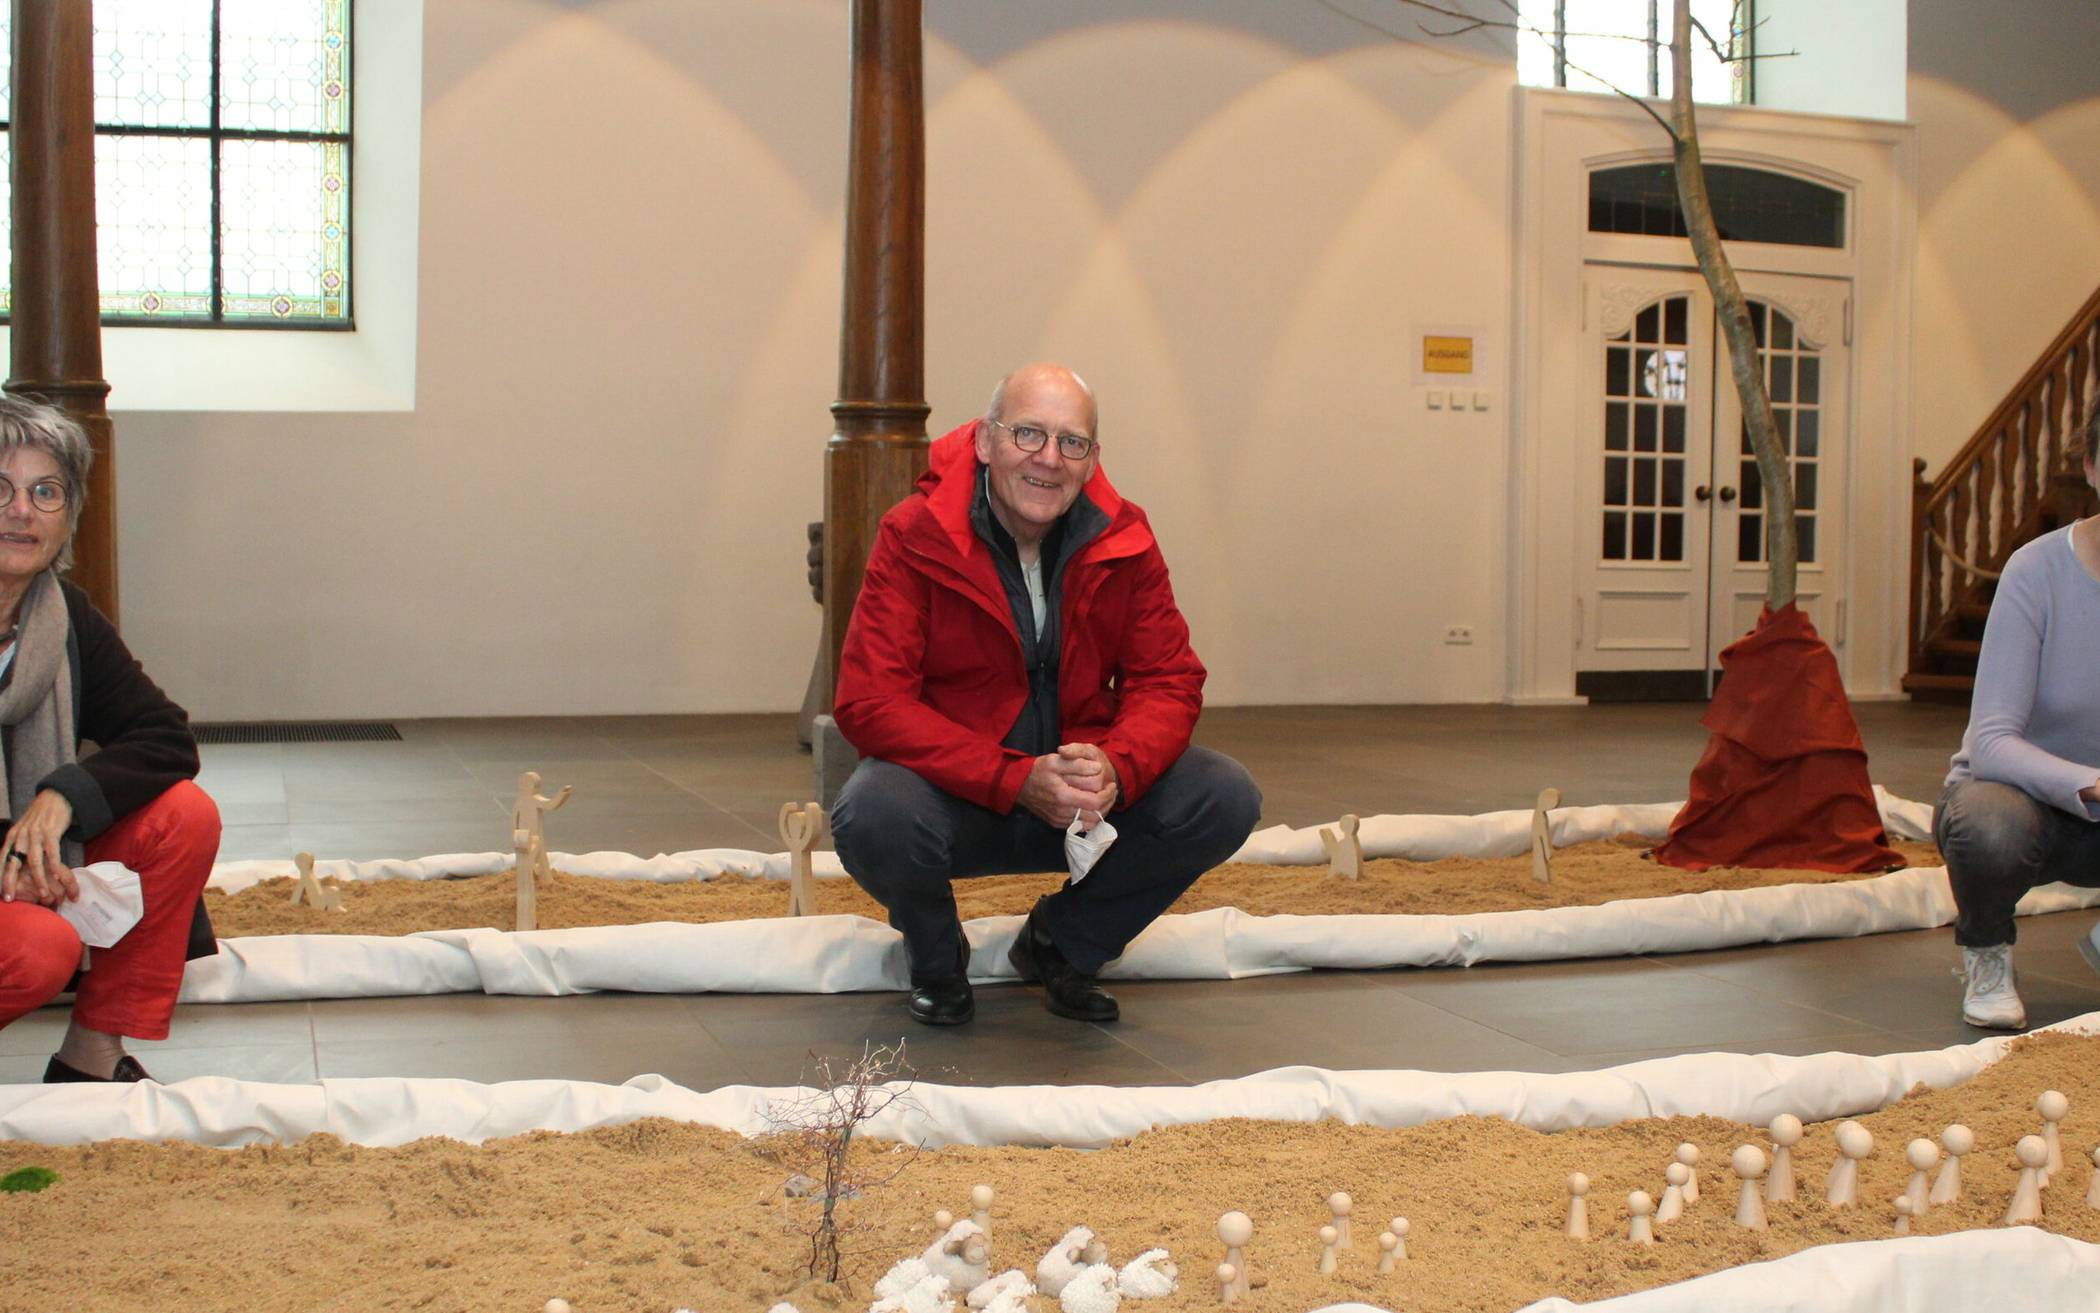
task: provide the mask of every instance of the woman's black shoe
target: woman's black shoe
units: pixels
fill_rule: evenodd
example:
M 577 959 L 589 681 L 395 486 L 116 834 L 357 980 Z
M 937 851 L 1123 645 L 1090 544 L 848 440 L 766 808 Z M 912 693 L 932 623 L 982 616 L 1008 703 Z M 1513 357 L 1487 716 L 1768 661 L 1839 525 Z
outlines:
M 49 1061 L 42 1080 L 47 1084 L 84 1082 L 91 1083 L 117 1083 L 153 1080 L 133 1055 L 125 1054 L 119 1058 L 109 1078 L 98 1077 L 73 1067 L 54 1056 Z

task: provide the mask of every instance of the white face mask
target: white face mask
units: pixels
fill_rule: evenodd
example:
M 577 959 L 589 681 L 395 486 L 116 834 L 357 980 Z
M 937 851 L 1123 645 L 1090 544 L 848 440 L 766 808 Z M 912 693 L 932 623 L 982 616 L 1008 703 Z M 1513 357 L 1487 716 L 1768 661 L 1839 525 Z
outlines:
M 1089 828 L 1085 826 L 1085 812 L 1076 815 L 1066 831 L 1065 844 L 1070 882 L 1075 884 L 1082 880 L 1117 837 L 1116 829 L 1103 816 Z

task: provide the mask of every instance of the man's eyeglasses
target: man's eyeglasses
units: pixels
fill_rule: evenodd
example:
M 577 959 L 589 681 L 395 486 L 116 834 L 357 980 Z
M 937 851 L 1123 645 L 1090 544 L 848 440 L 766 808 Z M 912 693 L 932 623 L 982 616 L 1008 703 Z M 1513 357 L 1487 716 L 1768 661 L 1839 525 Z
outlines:
M 988 419 L 989 423 L 1008 432 L 1016 447 L 1024 452 L 1031 453 L 1041 451 L 1049 440 L 1049 433 L 1038 427 L 1027 425 L 1010 425 L 995 419 Z M 1063 458 L 1073 461 L 1082 461 L 1092 454 L 1098 444 L 1095 439 L 1071 433 L 1064 433 L 1057 436 L 1058 451 Z
M 32 483 L 27 490 L 29 503 L 39 511 L 46 513 L 55 513 L 65 509 L 68 499 L 66 484 L 62 480 L 46 478 Z M 14 504 L 17 488 L 13 481 L 0 475 L 0 511 Z

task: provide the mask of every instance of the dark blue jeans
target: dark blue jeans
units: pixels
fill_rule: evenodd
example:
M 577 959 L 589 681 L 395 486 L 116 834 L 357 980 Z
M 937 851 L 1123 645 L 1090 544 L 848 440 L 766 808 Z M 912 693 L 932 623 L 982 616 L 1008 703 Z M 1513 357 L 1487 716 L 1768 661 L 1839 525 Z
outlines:
M 1005 816 L 952 796 L 910 770 L 885 761 L 863 759 L 840 792 L 831 819 L 836 851 L 850 876 L 888 911 L 890 924 L 904 936 L 915 984 L 957 975 L 965 948 L 950 881 L 961 878 L 1065 870 L 1064 833 L 1020 808 Z M 1096 974 L 1200 876 L 1242 846 L 1259 818 L 1262 797 L 1247 771 L 1231 757 L 1192 745 L 1133 806 L 1109 813 L 1118 837 L 1081 883 L 1067 884 L 1038 903 L 1037 920 L 1066 960 L 1083 973 Z
M 2014 906 L 2030 888 L 2057 881 L 2085 887 L 2100 887 L 2100 823 L 2083 820 L 2039 800 L 2016 786 L 1973 779 L 1953 783 L 1944 790 L 1935 809 L 1934 837 L 1946 861 L 1957 909 L 1955 941 L 1964 947 L 1987 947 L 2016 941 Z

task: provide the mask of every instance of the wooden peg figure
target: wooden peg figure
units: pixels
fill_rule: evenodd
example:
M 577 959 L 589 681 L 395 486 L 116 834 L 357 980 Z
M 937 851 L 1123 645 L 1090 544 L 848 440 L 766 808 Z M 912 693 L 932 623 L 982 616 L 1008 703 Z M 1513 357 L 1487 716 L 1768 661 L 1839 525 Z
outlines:
M 1239 1272 L 1237 1267 L 1230 1263 L 1221 1263 L 1214 1271 L 1220 1286 L 1220 1303 L 1229 1306 L 1238 1298 L 1239 1293 L 1237 1287 Z
M 1537 797 L 1531 825 L 1532 875 L 1538 883 L 1550 883 L 1553 851 L 1549 811 L 1560 804 L 1561 796 L 1559 789 L 1550 787 L 1541 791 Z
M 1674 1155 L 1676 1161 L 1686 1166 L 1692 1172 L 1682 1191 L 1683 1203 L 1688 1206 L 1697 1203 L 1699 1196 L 1697 1169 L 1700 1158 L 1700 1151 L 1697 1146 L 1689 1142 L 1682 1142 L 1677 1148 Z
M 1930 1207 L 1929 1190 L 1929 1179 L 1932 1169 L 1938 1165 L 1940 1157 L 1940 1146 L 1930 1139 L 1921 1137 L 1911 1141 L 1906 1148 L 1906 1160 L 1913 1169 L 1904 1194 L 1911 1206 L 1911 1216 L 1922 1217 Z
M 1651 1246 L 1656 1243 L 1652 1224 L 1653 1201 L 1645 1191 L 1635 1190 L 1627 1196 L 1627 1207 L 1630 1218 L 1628 1240 L 1636 1245 Z
M 1396 1242 L 1393 1256 L 1396 1261 L 1401 1262 L 1407 1261 L 1408 1257 L 1406 1242 L 1411 1229 L 1411 1223 L 1404 1217 L 1395 1217 L 1389 1225 L 1389 1231 L 1394 1235 Z
M 1928 1196 L 1928 1203 L 1935 1206 L 1952 1203 L 1958 1199 L 1960 1190 L 1960 1159 L 1974 1150 L 1975 1139 L 1973 1130 L 1961 1124 L 1951 1124 L 1943 1131 L 1941 1142 L 1947 1154 Z
M 2035 1135 L 2021 1137 L 2015 1147 L 2015 1154 L 2022 1167 L 2011 1203 L 2004 1220 L 2005 1225 L 2017 1225 L 2041 1220 L 2043 1213 L 2040 1177 L 2047 1165 L 2048 1147 L 2043 1137 Z
M 1353 1201 L 1350 1195 L 1345 1192 L 1337 1191 L 1328 1196 L 1327 1203 L 1333 1218 L 1332 1223 L 1338 1234 L 1336 1248 L 1341 1249 L 1351 1249 L 1350 1215 L 1353 1209 Z
M 1839 1153 L 1827 1180 L 1826 1201 L 1832 1207 L 1847 1208 L 1857 1206 L 1860 1162 L 1871 1155 L 1873 1144 L 1872 1133 L 1856 1121 L 1846 1120 L 1835 1129 L 1835 1137 Z
M 573 790 L 566 785 L 551 799 L 537 793 L 542 779 L 538 772 L 526 771 L 520 775 L 518 793 L 512 813 L 514 846 L 517 853 L 517 892 L 516 929 L 523 932 L 536 929 L 536 896 L 539 885 L 551 880 L 551 865 L 548 860 L 544 831 L 544 814 L 557 809 L 567 801 Z
M 791 803 L 783 804 L 779 817 L 779 830 L 788 852 L 791 866 L 789 915 L 796 917 L 816 914 L 810 851 L 813 845 L 824 841 L 828 833 L 828 819 L 823 808 L 815 802 L 801 804 Z
M 1330 1224 L 1319 1227 L 1318 1236 L 1323 1248 L 1317 1269 L 1319 1275 L 1333 1275 L 1337 1269 L 1338 1229 Z
M 1382 1231 L 1378 1239 L 1378 1243 L 1381 1253 L 1377 1268 L 1378 1275 L 1388 1275 L 1395 1269 L 1395 1250 L 1398 1244 L 1398 1239 L 1391 1231 Z
M 322 911 L 341 910 L 342 896 L 339 890 L 329 889 L 319 883 L 314 871 L 315 861 L 314 854 L 303 852 L 295 856 L 298 877 L 290 896 L 292 906 L 303 904 Z
M 1358 834 L 1360 819 L 1356 814 L 1345 814 L 1339 819 L 1338 828 L 1322 828 L 1319 832 L 1321 843 L 1330 865 L 1330 876 L 1353 880 L 1361 878 L 1362 869 L 1362 849 Z
M 1763 1203 L 1760 1179 L 1765 1175 L 1768 1165 L 1766 1153 L 1755 1145 L 1742 1145 L 1735 1150 L 1731 1159 L 1731 1166 L 1741 1183 L 1736 1221 L 1738 1225 L 1748 1229 L 1767 1230 L 1767 1218 Z
M 2035 1108 L 2043 1120 L 2043 1138 L 2048 1150 L 2048 1159 L 2039 1182 L 2041 1188 L 2047 1188 L 2051 1177 L 2064 1169 L 2058 1124 L 2068 1113 L 2068 1098 L 2057 1090 L 2048 1090 L 2038 1097 Z
M 2094 1168 L 2089 1184 L 2086 1200 L 2088 1208 L 2100 1209 L 2100 1148 L 2096 1148 L 2090 1157 Z
M 1227 1248 L 1219 1273 L 1224 1287 L 1223 1302 L 1230 1303 L 1247 1296 L 1251 1289 L 1245 1253 L 1254 1231 L 1252 1220 L 1244 1212 L 1232 1211 L 1221 1216 L 1216 1226 L 1217 1237 Z
M 1892 1203 L 1897 1217 L 1892 1234 L 1902 1236 L 1911 1234 L 1911 1222 L 1916 1213 L 1914 1202 L 1909 1194 L 1896 1196 Z
M 1590 1187 L 1590 1181 L 1586 1174 L 1577 1171 L 1568 1177 L 1569 1198 L 1564 1232 L 1568 1237 L 1579 1240 L 1586 1240 L 1590 1238 L 1586 1197 Z
M 971 1219 L 989 1240 L 991 1234 L 991 1208 L 995 1195 L 992 1186 L 980 1184 L 973 1187 L 971 1193 L 972 1212 Z
M 1692 1175 L 1691 1169 L 1681 1162 L 1672 1161 L 1666 1168 L 1666 1187 L 1654 1217 L 1657 1224 L 1667 1224 L 1678 1220 L 1684 1212 L 1683 1192 Z
M 1768 1203 L 1795 1200 L 1797 1191 L 1793 1160 L 1793 1148 L 1804 1136 L 1804 1127 L 1799 1118 L 1791 1114 L 1780 1114 L 1770 1123 L 1768 1130 L 1774 1145 L 1771 1168 L 1765 1179 L 1765 1198 Z

